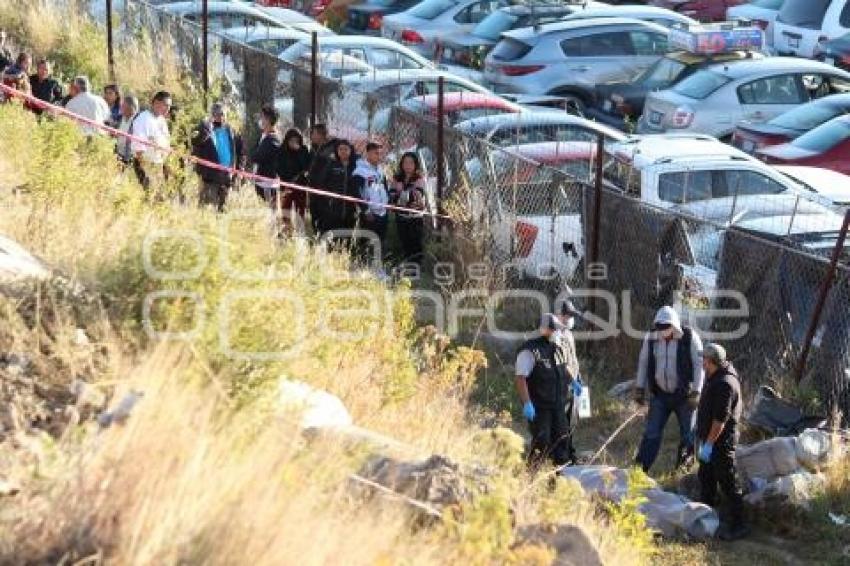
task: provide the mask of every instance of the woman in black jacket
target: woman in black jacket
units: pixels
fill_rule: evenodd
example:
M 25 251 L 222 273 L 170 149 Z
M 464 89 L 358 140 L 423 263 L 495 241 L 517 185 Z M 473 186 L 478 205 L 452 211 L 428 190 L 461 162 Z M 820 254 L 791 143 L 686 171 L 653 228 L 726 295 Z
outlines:
M 257 195 L 271 206 L 276 206 L 278 183 L 279 163 L 281 148 L 281 141 L 277 129 L 279 114 L 273 107 L 266 105 L 261 108 L 259 124 L 262 133 L 257 145 L 252 151 L 250 156 L 255 166 L 255 173 L 270 180 L 259 180 L 255 182 Z
M 278 174 L 282 182 L 302 185 L 306 185 L 306 174 L 310 164 L 310 157 L 309 152 L 305 146 L 302 134 L 297 129 L 293 128 L 288 130 L 284 136 L 280 157 Z M 303 221 L 306 209 L 307 195 L 304 191 L 290 188 L 282 187 L 282 193 L 281 206 L 284 212 L 284 217 L 288 219 L 288 211 L 294 208 L 299 218 Z
M 346 196 L 359 196 L 353 194 L 351 187 L 351 180 L 358 158 L 351 143 L 346 140 L 338 140 L 332 159 L 328 162 L 322 189 L 327 191 Z M 316 210 L 319 215 L 317 219 L 321 232 L 338 229 L 353 229 L 355 224 L 355 215 L 356 205 L 348 201 L 327 197 L 313 195 L 310 197 L 318 199 Z

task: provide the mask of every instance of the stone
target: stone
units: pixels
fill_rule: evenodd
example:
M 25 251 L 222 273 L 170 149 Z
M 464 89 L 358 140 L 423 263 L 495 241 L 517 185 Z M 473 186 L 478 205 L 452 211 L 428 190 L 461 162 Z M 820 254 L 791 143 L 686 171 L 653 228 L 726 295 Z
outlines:
M 374 457 L 367 462 L 361 470 L 359 475 L 391 490 L 396 493 L 439 508 L 446 506 L 456 505 L 469 498 L 470 494 L 465 486 L 459 466 L 445 457 L 438 455 L 433 455 L 426 459 L 418 461 L 402 461 L 382 456 Z
M 628 403 L 632 399 L 632 394 L 635 384 L 635 380 L 632 379 L 627 381 L 621 382 L 613 386 L 608 390 L 607 395 L 609 397 L 615 399 L 624 403 Z
M 16 242 L 0 234 L 0 282 L 15 282 L 27 279 L 48 279 L 51 275 L 50 269 Z
M 580 526 L 565 524 L 561 525 L 531 525 L 520 527 L 517 532 L 517 539 L 520 544 L 542 544 L 555 550 L 557 556 L 551 565 L 555 566 L 603 566 L 600 555 L 590 536 Z
M 15 483 L 11 481 L 7 480 L 0 480 L 0 497 L 7 497 L 17 495 L 20 491 L 20 487 Z
M 131 390 L 111 409 L 103 412 L 99 415 L 97 420 L 99 425 L 103 428 L 107 428 L 115 424 L 119 425 L 123 425 L 131 415 L 132 411 L 136 405 L 143 397 L 143 392 Z

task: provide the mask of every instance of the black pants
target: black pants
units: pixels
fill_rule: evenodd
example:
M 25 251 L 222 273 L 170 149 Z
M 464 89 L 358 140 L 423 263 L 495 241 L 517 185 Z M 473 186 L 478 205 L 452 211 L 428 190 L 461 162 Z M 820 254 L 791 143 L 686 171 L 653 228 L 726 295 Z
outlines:
M 577 417 L 574 413 L 574 404 L 571 399 L 566 405 L 562 405 L 558 408 L 538 407 L 536 403 L 536 415 L 534 420 L 528 423 L 532 439 L 528 459 L 530 466 L 534 469 L 538 468 L 549 458 L 557 467 L 574 461 L 575 455 L 572 438 Z
M 199 197 L 199 206 L 214 206 L 220 212 L 224 210 L 229 190 L 229 185 L 221 183 L 202 180 Z
M 418 262 L 422 260 L 424 229 L 424 222 L 423 218 L 407 218 L 400 215 L 396 217 L 399 236 L 402 245 L 404 256 L 404 260 L 410 262 Z
M 701 486 L 701 502 L 713 507 L 718 505 L 718 484 L 728 502 L 729 506 L 730 521 L 733 528 L 743 524 L 743 498 L 742 491 L 736 480 L 736 470 L 734 458 L 734 444 L 730 442 L 715 446 L 709 463 L 700 462 L 698 474 Z

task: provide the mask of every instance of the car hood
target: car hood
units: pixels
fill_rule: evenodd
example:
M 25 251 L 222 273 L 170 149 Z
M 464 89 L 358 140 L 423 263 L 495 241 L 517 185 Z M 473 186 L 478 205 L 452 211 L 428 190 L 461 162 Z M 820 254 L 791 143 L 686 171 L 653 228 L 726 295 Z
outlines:
M 799 180 L 809 186 L 819 195 L 826 197 L 835 203 L 843 205 L 850 204 L 850 176 L 834 171 L 817 167 L 801 166 L 784 166 L 780 165 L 775 168 L 795 179 Z
M 760 149 L 757 155 L 763 155 L 771 158 L 789 161 L 794 161 L 814 157 L 819 154 L 813 151 L 804 149 L 788 143 Z
M 732 219 L 734 225 L 738 225 L 742 222 L 760 218 L 776 217 L 784 215 L 796 214 L 801 216 L 810 215 L 833 214 L 828 208 L 821 204 L 804 199 L 800 199 L 796 193 L 788 192 L 783 194 L 771 195 L 752 195 L 722 198 L 677 205 L 673 209 L 688 215 L 692 215 L 707 220 L 726 224 Z M 733 217 L 733 206 L 735 212 Z M 785 228 L 787 232 L 787 222 Z

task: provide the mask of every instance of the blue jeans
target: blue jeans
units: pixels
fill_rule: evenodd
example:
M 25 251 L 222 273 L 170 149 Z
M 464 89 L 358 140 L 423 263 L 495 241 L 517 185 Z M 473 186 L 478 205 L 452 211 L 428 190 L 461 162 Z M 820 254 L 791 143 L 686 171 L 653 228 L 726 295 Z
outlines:
M 652 396 L 647 417 L 646 429 L 637 456 L 637 463 L 648 473 L 658 455 L 662 441 L 663 432 L 671 413 L 675 413 L 679 424 L 680 434 L 679 456 L 680 464 L 684 454 L 689 454 L 693 452 L 694 438 L 695 411 L 688 406 L 686 393 L 672 393 L 658 392 Z

